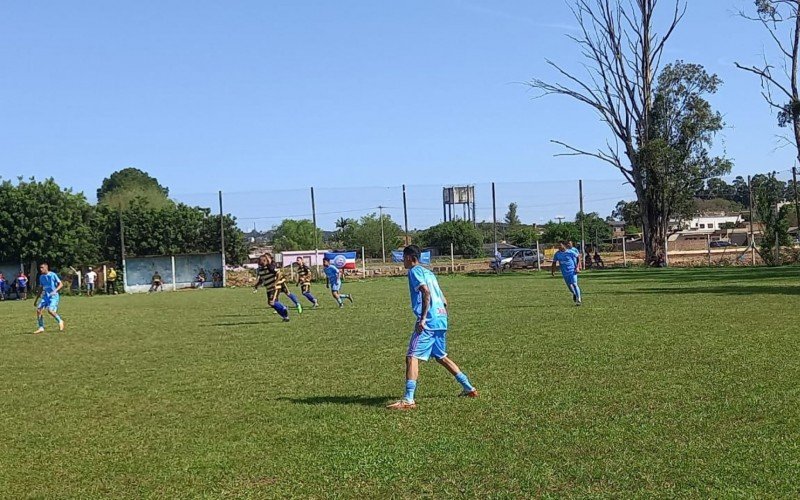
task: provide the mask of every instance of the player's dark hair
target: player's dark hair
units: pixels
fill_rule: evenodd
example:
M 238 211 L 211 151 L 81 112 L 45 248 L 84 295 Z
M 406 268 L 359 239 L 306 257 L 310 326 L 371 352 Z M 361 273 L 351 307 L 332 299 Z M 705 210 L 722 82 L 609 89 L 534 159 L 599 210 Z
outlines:
M 419 246 L 415 245 L 410 245 L 405 247 L 403 251 L 403 257 L 410 257 L 415 260 L 419 261 L 421 254 L 421 250 Z
M 331 260 L 329 258 L 325 257 L 323 259 L 323 263 L 326 262 L 331 262 Z
M 564 240 L 563 240 L 559 242 L 561 243 L 559 244 L 566 246 L 567 246 L 568 242 Z

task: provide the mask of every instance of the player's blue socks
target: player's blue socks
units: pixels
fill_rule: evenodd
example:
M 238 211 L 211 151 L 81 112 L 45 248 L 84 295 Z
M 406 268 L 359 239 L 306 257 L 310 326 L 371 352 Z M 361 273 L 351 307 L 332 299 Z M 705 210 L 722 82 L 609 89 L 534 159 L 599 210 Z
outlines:
M 288 311 L 286 307 L 281 303 L 278 301 L 273 302 L 273 307 L 278 313 L 282 318 L 288 318 Z
M 38 318 L 37 319 L 39 328 L 44 328 L 45 325 L 43 316 L 38 316 Z
M 459 372 L 455 377 L 456 381 L 460 384 L 465 391 L 471 391 L 475 389 L 470 383 L 467 376 L 463 372 Z
M 304 292 L 303 295 L 306 298 L 315 305 L 317 302 L 316 298 L 309 292 Z
M 404 399 L 409 402 L 413 402 L 417 383 L 415 380 L 406 380 L 406 389 Z
M 581 300 L 581 293 L 580 289 L 577 284 L 572 286 L 573 290 L 573 293 L 577 299 L 578 302 L 582 301 Z
M 295 306 L 299 305 L 299 302 L 297 298 L 293 293 L 289 293 L 288 295 L 289 299 L 293 302 Z
M 62 320 L 60 316 L 61 315 L 57 315 L 55 316 L 54 317 L 54 318 L 56 322 L 56 323 L 60 323 Z
M 343 305 L 343 298 L 345 297 L 340 295 L 338 298 L 336 298 L 338 304 L 341 308 Z

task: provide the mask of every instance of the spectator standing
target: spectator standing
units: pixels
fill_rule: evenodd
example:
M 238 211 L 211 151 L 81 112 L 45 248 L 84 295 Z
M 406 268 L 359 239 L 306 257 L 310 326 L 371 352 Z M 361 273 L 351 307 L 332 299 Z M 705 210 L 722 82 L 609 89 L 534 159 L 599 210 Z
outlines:
M 112 294 L 117 295 L 116 287 L 117 273 L 114 267 L 110 267 L 106 275 L 106 294 Z
M 85 276 L 87 285 L 87 294 L 90 298 L 94 295 L 95 285 L 96 287 L 97 274 L 90 265 Z

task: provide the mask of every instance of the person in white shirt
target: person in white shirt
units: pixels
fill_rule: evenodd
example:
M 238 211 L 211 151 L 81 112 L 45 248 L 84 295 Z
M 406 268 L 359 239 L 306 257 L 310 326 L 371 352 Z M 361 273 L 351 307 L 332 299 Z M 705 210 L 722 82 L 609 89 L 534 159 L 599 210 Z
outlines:
M 93 271 L 93 267 L 89 267 L 87 272 L 85 276 L 87 285 L 87 295 L 91 297 L 94 293 L 97 277 L 97 273 Z

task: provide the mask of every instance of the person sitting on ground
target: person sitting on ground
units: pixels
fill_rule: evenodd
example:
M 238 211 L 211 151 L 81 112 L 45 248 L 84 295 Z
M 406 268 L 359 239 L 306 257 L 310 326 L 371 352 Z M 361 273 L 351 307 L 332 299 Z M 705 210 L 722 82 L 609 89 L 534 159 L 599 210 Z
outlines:
M 148 293 L 156 292 L 160 290 L 163 291 L 163 281 L 161 276 L 157 270 L 153 276 L 151 280 L 151 286 Z
M 195 281 L 193 284 L 193 288 L 203 289 L 205 281 L 206 281 L 206 276 L 205 271 L 201 268 L 198 274 L 195 279 Z
M 215 270 L 212 274 L 212 279 L 213 287 L 216 288 L 221 288 L 223 285 L 223 280 L 221 272 L 219 270 Z
M 598 249 L 595 249 L 594 258 L 593 256 L 594 263 L 594 267 L 603 269 L 604 267 L 604 263 L 600 255 L 597 250 Z

